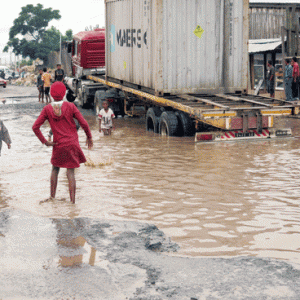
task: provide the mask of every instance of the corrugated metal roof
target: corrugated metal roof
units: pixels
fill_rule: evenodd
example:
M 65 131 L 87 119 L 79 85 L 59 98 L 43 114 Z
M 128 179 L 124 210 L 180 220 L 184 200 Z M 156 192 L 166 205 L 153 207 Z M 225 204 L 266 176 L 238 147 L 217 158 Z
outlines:
M 285 1 L 279 0 L 251 0 L 248 2 L 252 3 L 256 3 L 273 4 L 285 4 L 283 5 L 288 4 L 298 4 L 299 2 L 299 0 L 289 0 Z
M 249 44 L 248 51 L 250 53 L 255 53 L 271 51 L 275 50 L 278 47 L 282 44 L 282 40 L 279 38 L 275 39 L 265 39 L 249 40 Z

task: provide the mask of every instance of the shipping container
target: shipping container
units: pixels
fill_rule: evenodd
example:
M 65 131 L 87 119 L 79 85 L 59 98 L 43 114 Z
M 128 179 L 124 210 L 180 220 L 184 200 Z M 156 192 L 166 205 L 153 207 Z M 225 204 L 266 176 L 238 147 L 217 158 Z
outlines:
M 107 79 L 115 79 L 123 84 L 132 84 L 140 89 L 150 90 L 157 95 L 191 93 L 247 92 L 248 62 L 249 0 L 106 0 L 106 37 L 106 71 Z

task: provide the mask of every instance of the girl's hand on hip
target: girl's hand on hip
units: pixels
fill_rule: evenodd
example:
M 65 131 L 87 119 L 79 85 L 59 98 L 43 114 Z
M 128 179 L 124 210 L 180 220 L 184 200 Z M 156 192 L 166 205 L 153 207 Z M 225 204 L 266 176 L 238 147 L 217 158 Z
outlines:
M 48 141 L 44 144 L 48 147 L 54 147 L 52 146 L 56 145 L 56 143 L 51 141 Z

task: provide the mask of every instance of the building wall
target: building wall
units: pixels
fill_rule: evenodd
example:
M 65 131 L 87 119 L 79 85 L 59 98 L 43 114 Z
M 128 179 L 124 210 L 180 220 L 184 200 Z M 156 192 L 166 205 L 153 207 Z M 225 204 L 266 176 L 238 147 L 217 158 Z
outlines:
M 62 50 L 62 55 L 61 60 L 62 68 L 67 76 L 71 76 L 72 74 L 71 61 L 71 57 L 69 53 L 67 52 L 67 48 L 63 43 Z M 60 52 L 51 52 L 48 56 L 48 62 L 47 67 L 54 69 L 56 69 L 57 63 L 60 63 Z
M 256 7 L 250 5 L 250 12 L 249 16 L 250 18 L 249 39 L 259 39 L 280 38 L 281 36 L 281 26 L 285 26 L 286 20 L 286 12 L 284 7 Z M 297 10 L 298 21 L 300 17 L 300 7 Z

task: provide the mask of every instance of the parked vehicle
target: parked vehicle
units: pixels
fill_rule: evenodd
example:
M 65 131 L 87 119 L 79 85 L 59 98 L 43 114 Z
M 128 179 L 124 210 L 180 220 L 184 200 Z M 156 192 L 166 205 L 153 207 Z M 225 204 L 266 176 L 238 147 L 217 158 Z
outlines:
M 5 79 L 0 78 L 0 86 L 3 86 L 1 87 L 6 88 L 7 83 Z
M 282 100 L 247 95 L 248 61 L 248 35 L 249 21 L 248 16 L 249 0 L 234 0 L 230 1 L 212 0 L 208 6 L 207 0 L 176 0 L 176 3 L 165 0 L 141 1 L 139 6 L 135 0 L 125 0 L 121 1 L 106 1 L 106 33 L 100 31 L 80 33 L 75 36 L 70 48 L 72 54 L 73 78 L 66 78 L 72 98 L 78 97 L 83 107 L 93 107 L 96 113 L 104 100 L 108 100 L 116 114 L 135 116 L 145 115 L 147 130 L 166 135 L 192 135 L 196 132 L 209 129 L 227 131 L 231 138 L 271 137 L 276 136 L 268 130 L 273 127 L 273 116 L 278 116 L 299 113 L 299 106 L 290 104 Z M 196 141 L 217 140 L 220 135 L 210 134 L 196 134 Z M 288 136 L 291 131 L 284 131 Z M 90 65 L 86 62 L 96 62 Z

